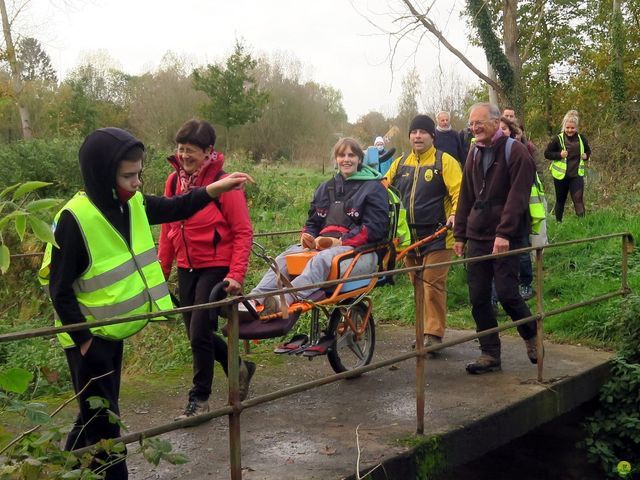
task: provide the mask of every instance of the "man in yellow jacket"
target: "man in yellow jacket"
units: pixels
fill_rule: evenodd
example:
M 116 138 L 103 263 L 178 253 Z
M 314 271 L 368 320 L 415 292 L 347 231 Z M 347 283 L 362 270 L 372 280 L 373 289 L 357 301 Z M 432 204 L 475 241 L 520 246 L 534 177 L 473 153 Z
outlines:
M 386 176 L 390 184 L 398 189 L 407 212 L 407 219 L 411 233 L 411 241 L 415 242 L 430 235 L 446 224 L 453 226 L 454 219 L 462 177 L 460 165 L 453 156 L 435 149 L 433 144 L 436 136 L 435 123 L 428 115 L 417 115 L 411 122 L 409 133 L 411 152 L 395 160 Z M 424 345 L 429 346 L 441 343 L 446 329 L 446 284 L 449 266 L 424 270 L 422 286 L 424 290 Z M 450 261 L 452 257 L 453 238 L 450 230 L 446 236 L 426 244 L 406 257 L 407 266 L 426 265 Z

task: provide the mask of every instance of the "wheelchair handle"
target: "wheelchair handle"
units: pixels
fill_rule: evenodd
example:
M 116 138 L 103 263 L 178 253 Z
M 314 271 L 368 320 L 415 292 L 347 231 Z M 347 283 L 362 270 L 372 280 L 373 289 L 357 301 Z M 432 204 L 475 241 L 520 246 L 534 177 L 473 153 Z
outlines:
M 229 285 L 229 281 L 225 280 L 218 283 L 213 287 L 209 296 L 209 301 L 210 303 L 222 300 L 228 296 L 228 293 L 224 289 Z M 251 303 L 247 300 L 243 298 L 242 302 L 247 309 L 251 316 L 256 319 L 260 317 Z
M 229 286 L 229 281 L 225 280 L 216 284 L 212 289 L 209 296 L 209 302 L 215 302 L 223 299 L 227 297 L 227 293 L 224 289 Z

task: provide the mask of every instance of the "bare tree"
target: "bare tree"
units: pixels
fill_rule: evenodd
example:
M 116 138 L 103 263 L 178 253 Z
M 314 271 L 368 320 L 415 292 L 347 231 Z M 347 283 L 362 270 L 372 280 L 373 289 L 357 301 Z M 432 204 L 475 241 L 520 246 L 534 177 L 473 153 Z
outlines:
M 19 112 L 23 137 L 25 140 L 29 140 L 33 137 L 30 119 L 29 111 L 22 99 L 23 89 L 23 85 L 20 65 L 16 56 L 16 52 L 13 40 L 11 27 L 12 23 L 9 18 L 4 0 L 0 0 L 0 14 L 2 18 L 3 31 L 6 50 L 6 59 L 10 67 L 11 81 L 11 94 L 15 102 Z
M 420 2 L 413 0 L 400 0 L 396 3 L 402 6 L 402 11 L 396 9 L 392 14 L 395 26 L 389 31 L 377 26 L 391 38 L 390 55 L 392 64 L 400 43 L 410 38 L 416 39 L 415 53 L 426 36 L 430 35 L 462 62 L 465 66 L 487 85 L 496 91 L 500 99 L 514 105 L 519 112 L 523 110 L 522 91 L 522 66 L 531 47 L 531 41 L 526 42 L 520 37 L 517 20 L 518 0 L 466 0 L 465 12 L 477 34 L 476 38 L 485 53 L 490 69 L 495 72 L 495 76 L 486 73 L 472 62 L 461 50 L 455 47 L 437 25 L 433 11 L 436 1 Z M 500 39 L 493 31 L 493 24 L 496 17 L 502 18 L 502 34 Z M 540 5 L 533 32 L 537 32 L 544 9 Z M 453 12 L 455 3 L 450 1 L 449 5 Z M 519 48 L 519 42 L 526 47 Z
M 422 110 L 426 113 L 431 113 L 435 115 L 438 111 L 448 111 L 451 115 L 451 122 L 461 129 L 466 123 L 465 100 L 470 89 L 468 83 L 459 75 L 454 67 L 450 67 L 445 69 L 439 68 L 432 71 L 431 75 L 427 76 L 422 84 L 423 86 L 420 90 L 420 99 Z

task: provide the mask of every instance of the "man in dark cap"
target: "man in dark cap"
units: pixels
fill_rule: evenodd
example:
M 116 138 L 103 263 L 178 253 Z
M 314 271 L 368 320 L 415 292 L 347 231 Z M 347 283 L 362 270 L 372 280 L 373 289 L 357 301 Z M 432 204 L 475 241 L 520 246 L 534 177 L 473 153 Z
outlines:
M 436 129 L 434 121 L 427 115 L 417 115 L 410 124 L 409 138 L 412 149 L 409 155 L 405 155 L 395 160 L 386 176 L 390 184 L 400 191 L 402 200 L 407 210 L 407 219 L 411 234 L 411 241 L 415 242 L 432 234 L 440 227 L 446 224 L 453 225 L 462 175 L 460 166 L 454 157 L 435 148 Z M 446 326 L 446 284 L 449 266 L 423 270 L 421 287 L 424 291 L 424 346 L 431 346 L 442 342 Z M 407 266 L 427 265 L 450 261 L 452 257 L 453 238 L 450 231 L 445 236 L 425 245 L 405 257 Z
M 103 128 L 88 135 L 78 153 L 84 186 L 62 209 L 54 218 L 54 233 L 57 246 L 48 243 L 39 275 L 52 300 L 56 326 L 95 322 L 101 320 L 171 309 L 172 304 L 157 256 L 150 225 L 184 219 L 206 206 L 215 196 L 234 188 L 239 188 L 252 179 L 245 174 L 236 173 L 181 196 L 169 198 L 144 195 L 139 192 L 144 154 L 144 145 L 129 133 L 117 128 Z M 119 423 L 110 420 L 111 414 L 119 415 L 119 396 L 123 348 L 123 339 L 136 333 L 146 325 L 146 320 L 84 329 L 57 335 L 65 351 L 75 392 L 78 396 L 79 412 L 65 445 L 65 450 L 77 449 L 120 436 Z M 99 452 L 91 465 L 92 469 L 103 472 L 109 480 L 127 479 L 126 453 Z M 109 405 L 96 406 L 87 401 L 91 397 L 102 397 Z

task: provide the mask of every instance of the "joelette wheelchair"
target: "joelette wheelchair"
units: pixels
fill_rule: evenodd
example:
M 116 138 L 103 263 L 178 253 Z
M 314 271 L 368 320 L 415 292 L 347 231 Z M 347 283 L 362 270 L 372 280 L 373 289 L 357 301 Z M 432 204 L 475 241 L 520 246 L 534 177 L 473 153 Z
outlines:
M 344 282 L 318 291 L 310 298 L 300 299 L 281 312 L 262 316 L 262 305 L 255 308 L 247 301 L 243 301 L 245 308 L 240 314 L 239 339 L 254 340 L 283 337 L 293 329 L 301 314 L 311 311 L 311 321 L 308 333 L 297 333 L 273 350 L 278 354 L 294 354 L 312 359 L 318 356 L 327 356 L 332 369 L 337 373 L 348 371 L 369 364 L 373 358 L 375 347 L 375 325 L 372 300 L 368 295 L 375 287 L 394 282 L 390 274 L 370 278 L 349 280 L 350 278 L 394 269 L 397 262 L 409 252 L 446 233 L 447 228 L 443 227 L 430 236 L 398 252 L 392 242 L 365 246 L 340 254 L 333 258 L 328 280 L 344 280 Z M 288 274 L 294 276 L 301 273 L 309 259 L 318 252 L 311 250 L 286 256 Z M 266 261 L 274 269 L 274 260 L 267 256 L 262 246 L 254 242 L 253 253 Z M 210 301 L 219 300 L 222 289 L 219 283 L 212 291 Z M 226 325 L 222 333 L 227 334 Z

